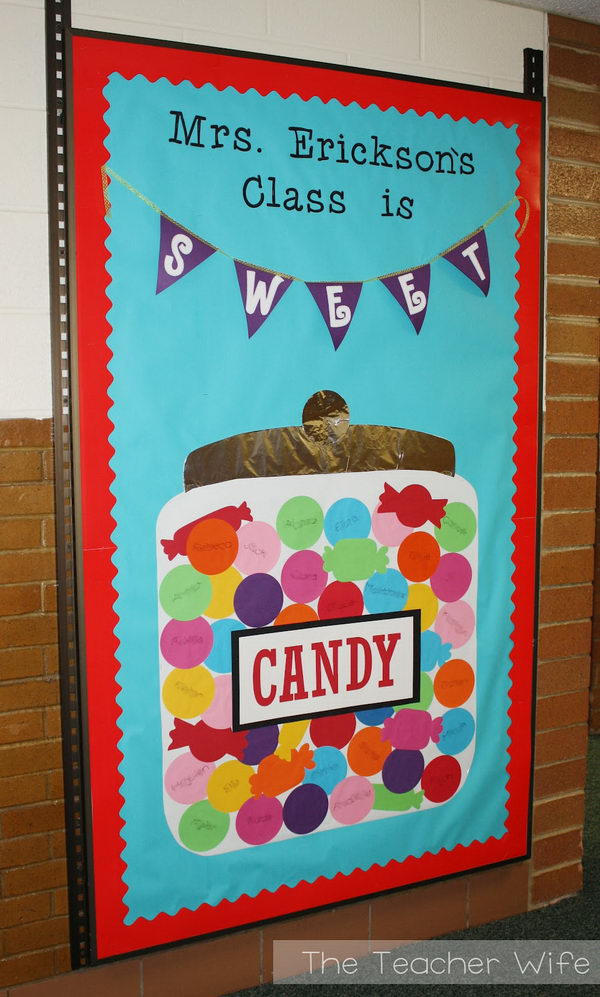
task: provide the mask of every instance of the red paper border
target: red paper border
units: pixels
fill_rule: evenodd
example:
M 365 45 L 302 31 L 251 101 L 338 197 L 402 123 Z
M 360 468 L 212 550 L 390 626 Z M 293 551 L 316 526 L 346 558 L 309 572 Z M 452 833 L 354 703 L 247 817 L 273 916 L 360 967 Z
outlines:
M 529 848 L 532 751 L 532 683 L 535 645 L 539 426 L 539 362 L 541 213 L 540 196 L 543 102 L 519 97 L 330 67 L 91 35 L 73 34 L 70 62 L 71 106 L 70 134 L 76 256 L 70 249 L 76 277 L 78 409 L 81 500 L 80 544 L 82 553 L 86 658 L 89 791 L 91 795 L 95 939 L 95 958 L 103 959 L 445 876 L 526 856 Z M 113 454 L 110 444 L 108 349 L 106 239 L 108 234 L 99 169 L 107 159 L 104 86 L 111 71 L 129 78 L 138 73 L 153 81 L 164 76 L 175 84 L 187 79 L 197 86 L 210 82 L 217 87 L 254 88 L 263 95 L 275 89 L 281 96 L 336 98 L 341 102 L 451 115 L 519 127 L 519 194 L 528 205 L 529 215 L 517 255 L 519 265 L 516 444 L 514 562 L 515 605 L 511 678 L 509 792 L 507 834 L 503 837 L 422 856 L 316 881 L 219 904 L 125 924 L 120 795 L 117 670 L 112 556 L 114 552 L 110 460 Z M 518 219 L 524 222 L 526 210 L 522 201 Z

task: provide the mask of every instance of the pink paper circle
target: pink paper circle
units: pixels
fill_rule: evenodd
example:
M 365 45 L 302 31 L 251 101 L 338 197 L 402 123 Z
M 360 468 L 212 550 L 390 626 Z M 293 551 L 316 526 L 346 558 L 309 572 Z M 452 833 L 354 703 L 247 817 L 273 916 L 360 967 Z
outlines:
M 215 690 L 213 699 L 209 707 L 202 715 L 202 720 L 210 727 L 214 729 L 223 729 L 230 728 L 232 724 L 232 683 L 230 674 L 223 674 L 215 677 Z
M 453 603 L 443 605 L 439 611 L 434 628 L 440 637 L 443 643 L 450 643 L 455 649 L 463 646 L 469 639 L 474 631 L 475 623 L 475 615 L 469 604 L 463 601 L 458 601 Z
M 238 570 L 247 575 L 259 572 L 267 574 L 279 559 L 281 548 L 281 541 L 275 529 L 267 523 L 261 522 L 252 522 L 243 526 L 238 532 L 238 552 L 235 562 L 235 566 Z
M 462 598 L 468 590 L 472 580 L 472 569 L 470 563 L 461 553 L 447 553 L 442 556 L 436 569 L 430 579 L 430 585 L 436 596 L 443 602 L 454 602 Z
M 239 838 L 246 843 L 252 845 L 259 845 L 264 844 L 273 839 L 281 828 L 283 820 L 283 810 L 279 799 L 262 796 L 258 798 L 249 798 L 241 807 L 236 818 L 236 828 Z
M 213 635 L 211 625 L 202 617 L 188 621 L 170 620 L 163 629 L 160 640 L 160 649 L 162 655 L 168 663 L 174 667 L 185 669 L 194 667 L 205 661 L 213 648 Z
M 319 597 L 327 583 L 328 575 L 324 570 L 322 556 L 314 551 L 310 550 L 302 550 L 291 555 L 283 566 L 281 577 L 282 587 L 287 597 L 293 602 L 305 604 L 313 601 Z
M 191 753 L 187 752 L 174 759 L 167 768 L 164 778 L 164 784 L 167 794 L 178 803 L 191 804 L 205 799 L 208 780 L 215 768 L 214 762 L 199 761 Z
M 412 528 L 406 526 L 399 521 L 395 513 L 380 513 L 374 510 L 372 516 L 372 532 L 377 541 L 381 544 L 390 547 L 396 547 L 412 532 Z
M 347 825 L 354 824 L 364 819 L 371 810 L 374 802 L 374 788 L 367 778 L 360 776 L 350 776 L 339 783 L 333 790 L 330 800 L 330 812 L 333 818 L 340 823 Z

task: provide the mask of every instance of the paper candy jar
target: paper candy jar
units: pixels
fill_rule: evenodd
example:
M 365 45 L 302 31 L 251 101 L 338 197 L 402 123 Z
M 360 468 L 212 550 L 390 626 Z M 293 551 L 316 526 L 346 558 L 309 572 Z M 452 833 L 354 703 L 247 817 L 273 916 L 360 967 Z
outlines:
M 185 464 L 185 491 L 164 506 L 157 523 L 159 641 L 165 817 L 181 846 L 207 856 L 317 832 L 335 833 L 342 826 L 369 822 L 442 805 L 459 791 L 470 770 L 475 744 L 477 509 L 473 487 L 454 473 L 454 450 L 450 442 L 416 431 L 373 425 L 350 425 L 347 406 L 337 393 L 323 390 L 306 402 L 302 425 L 245 434 L 205 446 L 190 454 Z

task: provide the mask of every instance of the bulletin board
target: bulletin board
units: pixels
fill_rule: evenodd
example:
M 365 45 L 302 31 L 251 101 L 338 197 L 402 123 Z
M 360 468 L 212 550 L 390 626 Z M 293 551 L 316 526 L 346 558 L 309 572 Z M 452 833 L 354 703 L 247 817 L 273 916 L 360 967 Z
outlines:
M 542 99 L 298 61 L 73 32 L 68 57 L 71 333 L 81 675 L 85 695 L 87 834 L 93 959 L 100 960 L 523 858 L 529 854 L 539 486 Z

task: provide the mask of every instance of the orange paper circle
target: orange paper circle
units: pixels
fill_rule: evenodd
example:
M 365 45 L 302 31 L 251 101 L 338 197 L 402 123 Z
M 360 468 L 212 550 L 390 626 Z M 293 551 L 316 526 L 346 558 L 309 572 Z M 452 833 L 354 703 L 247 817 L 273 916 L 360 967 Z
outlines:
M 472 668 L 464 659 L 454 659 L 443 664 L 436 674 L 434 682 L 434 689 L 435 697 L 441 705 L 448 707 L 459 707 L 469 699 L 474 687 L 474 673 Z
M 273 625 L 282 625 L 287 624 L 292 625 L 297 623 L 317 621 L 318 617 L 316 611 L 309 606 L 299 603 L 294 603 L 284 608 L 275 620 Z
M 187 557 L 194 568 L 205 575 L 215 575 L 223 572 L 233 564 L 238 552 L 238 540 L 237 533 L 229 523 L 219 519 L 207 519 L 200 522 L 192 529 L 189 535 L 186 548 Z
M 406 579 L 416 582 L 421 582 L 431 577 L 438 565 L 441 554 L 439 545 L 436 539 L 431 535 L 421 531 L 410 534 L 400 545 L 397 558 L 400 571 Z
M 381 771 L 385 760 L 392 750 L 390 741 L 382 739 L 382 730 L 378 727 L 368 727 L 358 731 L 353 737 L 347 749 L 347 756 L 350 767 L 357 775 L 366 776 L 371 776 Z

